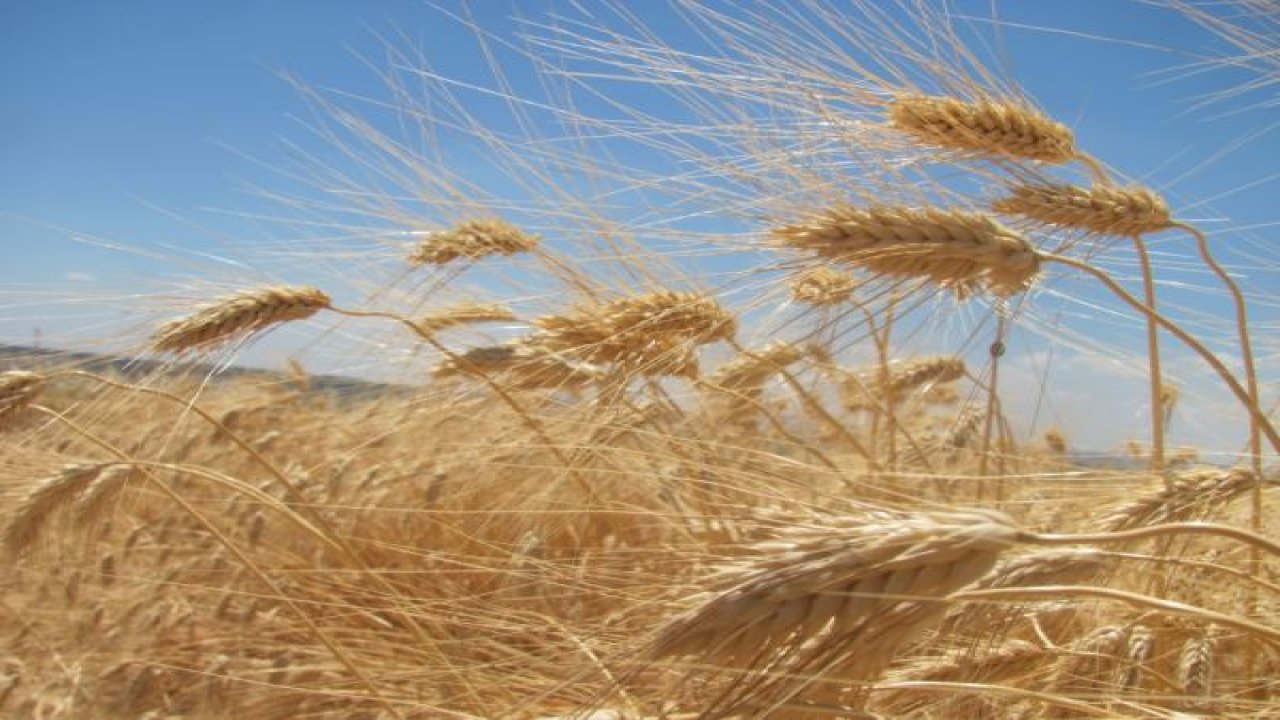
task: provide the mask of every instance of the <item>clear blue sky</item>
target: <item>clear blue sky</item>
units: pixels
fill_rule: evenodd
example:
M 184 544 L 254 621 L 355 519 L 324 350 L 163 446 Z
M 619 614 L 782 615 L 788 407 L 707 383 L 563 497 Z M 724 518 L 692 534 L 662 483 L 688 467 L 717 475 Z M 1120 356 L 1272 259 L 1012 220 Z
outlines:
M 229 236 L 242 249 L 265 231 L 221 210 L 262 207 L 245 193 L 246 184 L 270 183 L 270 174 L 244 156 L 269 164 L 285 155 L 285 142 L 309 140 L 302 122 L 310 114 L 300 95 L 279 76 L 284 71 L 308 83 L 372 97 L 386 96 L 378 75 L 360 59 L 382 62 L 386 38 L 402 33 L 397 43 L 419 45 L 440 72 L 465 81 L 485 81 L 470 31 L 419 0 L 114 0 L 0 0 L 0 249 L 0 342 L 27 342 L 39 325 L 53 338 L 83 325 L 82 339 L 111 326 L 112 311 L 73 303 L 79 288 L 110 297 L 154 290 L 192 270 L 173 259 L 215 250 Z M 1162 84 L 1154 73 L 1227 49 L 1204 31 L 1173 13 L 1128 0 L 1074 0 L 1067 2 L 996 2 L 1004 21 L 1000 50 L 1025 88 L 1051 113 L 1070 122 L 1089 151 L 1181 200 L 1227 196 L 1189 214 L 1254 227 L 1252 242 L 1275 243 L 1275 170 L 1280 140 L 1274 132 L 1184 178 L 1180 177 L 1236 138 L 1277 120 L 1258 109 L 1216 119 L 1207 111 L 1178 116 L 1196 94 L 1249 78 L 1221 70 Z M 572 3 L 552 0 L 485 0 L 471 5 L 480 24 L 500 34 L 514 30 L 513 13 L 538 21 L 552 11 L 575 16 Z M 695 41 L 661 1 L 631 4 L 674 44 Z M 1277 272 L 1273 264 L 1254 277 L 1254 290 L 1277 296 Z M 959 12 L 988 17 L 990 0 L 955 3 Z M 1275 307 L 1260 310 L 1262 326 L 1275 330 Z M 1020 25 L 1057 27 L 1078 35 L 1022 29 Z M 1093 34 L 1125 42 L 1088 39 Z

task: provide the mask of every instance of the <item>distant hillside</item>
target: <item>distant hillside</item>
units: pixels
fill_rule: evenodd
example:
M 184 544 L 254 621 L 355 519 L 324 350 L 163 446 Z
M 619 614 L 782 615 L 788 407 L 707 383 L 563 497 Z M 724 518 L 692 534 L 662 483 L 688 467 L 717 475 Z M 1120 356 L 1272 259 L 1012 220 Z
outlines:
M 290 379 L 287 373 L 272 370 L 234 366 L 225 367 L 202 363 L 166 361 L 137 357 L 0 344 L 0 370 L 16 369 L 35 370 L 43 368 L 72 366 L 80 369 L 134 379 L 141 379 L 170 373 L 186 375 L 207 375 L 215 380 L 244 379 L 260 379 L 265 382 L 284 382 Z M 320 374 L 307 376 L 309 387 L 312 391 L 329 392 L 342 397 L 355 397 L 401 390 L 404 386 L 366 381 L 344 376 Z

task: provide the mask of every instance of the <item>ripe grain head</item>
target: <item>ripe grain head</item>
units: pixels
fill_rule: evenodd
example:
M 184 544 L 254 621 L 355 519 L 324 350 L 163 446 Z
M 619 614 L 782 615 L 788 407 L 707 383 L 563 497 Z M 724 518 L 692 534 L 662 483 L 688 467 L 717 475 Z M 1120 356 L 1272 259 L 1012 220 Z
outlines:
M 1040 260 L 1033 247 L 1021 236 L 984 213 L 935 207 L 875 206 L 863 208 L 842 203 L 805 222 L 774 228 L 773 235 L 783 246 L 810 251 L 888 278 L 926 280 L 964 295 L 985 289 L 1003 297 L 1026 290 L 1040 271 Z
M 507 256 L 534 250 L 540 241 L 539 236 L 528 234 L 508 222 L 498 219 L 480 219 L 465 221 L 447 230 L 430 235 L 413 250 L 409 257 L 409 262 L 414 265 L 443 265 L 461 258 L 474 261 L 493 255 Z
M 966 101 L 957 98 L 919 95 L 900 95 L 889 104 L 889 119 L 892 127 L 924 145 L 965 152 L 984 157 L 1033 160 L 1053 164 L 1068 162 L 1078 156 L 1073 134 L 1069 128 L 1026 105 L 990 100 Z
M 152 348 L 160 352 L 183 353 L 210 349 L 221 343 L 262 331 L 276 324 L 304 319 L 331 306 L 331 299 L 326 293 L 314 288 L 302 286 L 276 286 L 243 292 L 222 298 L 199 309 L 190 315 L 170 321 L 159 327 L 152 337 Z
M 1028 183 L 1011 187 L 1009 195 L 994 202 L 991 207 L 998 213 L 1019 216 L 1046 225 L 1100 235 L 1135 236 L 1167 229 L 1173 224 L 1171 213 L 1163 199 L 1149 189 L 1138 187 L 1123 188 L 1103 185 L 1090 187 L 1053 183 Z

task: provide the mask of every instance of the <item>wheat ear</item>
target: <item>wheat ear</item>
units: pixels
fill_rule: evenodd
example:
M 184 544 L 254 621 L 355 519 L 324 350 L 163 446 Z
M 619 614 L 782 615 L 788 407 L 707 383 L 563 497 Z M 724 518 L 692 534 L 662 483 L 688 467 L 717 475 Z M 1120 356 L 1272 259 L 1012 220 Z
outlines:
M 965 295 L 985 288 L 1000 296 L 1013 295 L 1028 288 L 1040 270 L 1040 260 L 1031 245 L 1022 237 L 984 213 L 932 207 L 876 206 L 862 208 L 842 203 L 805 222 L 777 227 L 771 233 L 783 246 L 807 250 L 886 277 L 923 279 Z
M 1236 468 L 1227 471 L 1213 470 L 1192 472 L 1172 477 L 1166 486 L 1123 503 L 1103 513 L 1099 526 L 1109 531 L 1117 531 L 1164 523 L 1184 521 L 1197 516 L 1203 516 L 1259 486 L 1260 480 L 1250 469 Z
M 789 701 L 829 670 L 838 669 L 840 683 L 867 683 L 877 678 L 900 647 L 944 613 L 948 595 L 985 575 L 1019 534 L 1000 513 L 966 512 L 878 517 L 840 529 L 794 531 L 756 547 L 762 559 L 726 569 L 715 582 L 718 588 L 701 597 L 698 606 L 663 625 L 647 654 L 654 658 L 689 656 L 739 673 L 729 690 L 716 702 L 721 711 Z M 762 677 L 785 670 L 777 679 Z
M 447 230 L 431 234 L 414 248 L 408 259 L 413 265 L 443 265 L 462 257 L 472 261 L 495 255 L 507 256 L 534 250 L 540 242 L 540 236 L 528 234 L 508 222 L 498 219 L 480 219 L 465 221 Z
M 1090 187 L 1053 183 L 1028 183 L 1010 187 L 1009 195 L 994 202 L 991 207 L 998 213 L 1023 217 L 1045 225 L 1103 235 L 1130 236 L 1162 231 L 1173 226 L 1170 210 L 1162 198 L 1148 188 L 1101 185 Z
M 318 289 L 300 286 L 279 286 L 248 291 L 225 297 L 203 307 L 190 315 L 170 321 L 160 326 L 152 337 L 152 348 L 158 351 L 178 353 L 203 350 L 238 337 L 258 332 L 276 324 L 308 318 L 316 312 L 331 307 L 331 297 Z
M 923 144 L 985 156 L 1033 160 L 1053 164 L 1063 163 L 1080 158 L 1073 134 L 1068 127 L 1024 105 L 989 100 L 967 101 L 949 97 L 918 95 L 902 95 L 890 102 L 888 115 L 892 127 Z

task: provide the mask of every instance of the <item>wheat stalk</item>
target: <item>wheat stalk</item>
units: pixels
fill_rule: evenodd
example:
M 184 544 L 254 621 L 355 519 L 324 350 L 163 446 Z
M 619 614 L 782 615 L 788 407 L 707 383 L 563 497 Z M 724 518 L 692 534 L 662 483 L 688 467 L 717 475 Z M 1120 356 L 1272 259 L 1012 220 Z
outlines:
M 874 206 L 863 208 L 841 203 L 807 222 L 776 227 L 771 233 L 783 246 L 814 251 L 821 256 L 844 262 L 885 277 L 923 279 L 965 295 L 985 288 L 1002 297 L 1026 290 L 1039 272 L 1040 260 L 1032 247 L 1024 238 L 984 213 L 932 207 Z
M 187 316 L 170 321 L 160 326 L 152 336 L 152 346 L 156 351 L 179 353 L 208 349 L 222 342 L 261 331 L 276 324 L 308 318 L 316 312 L 331 307 L 331 297 L 318 289 L 300 286 L 279 286 L 248 291 L 225 297 L 207 305 Z
M 919 95 L 902 95 L 890 102 L 888 114 L 891 126 L 923 144 L 985 156 L 1034 160 L 1054 164 L 1067 162 L 1079 158 L 1073 134 L 1069 128 L 1024 105 L 988 100 L 966 101 L 955 98 Z
M 992 207 L 996 212 L 1024 217 L 1046 225 L 1104 235 L 1135 236 L 1167 229 L 1173 226 L 1170 210 L 1162 198 L 1148 188 L 1101 185 L 1091 187 L 1054 183 L 1028 183 L 1011 187 L 1009 195 L 993 202 Z
M 540 242 L 540 236 L 527 234 L 514 225 L 499 219 L 481 219 L 465 221 L 447 230 L 432 234 L 418 244 L 407 259 L 413 265 L 443 265 L 460 258 L 465 258 L 473 261 L 495 255 L 507 256 L 534 250 Z

